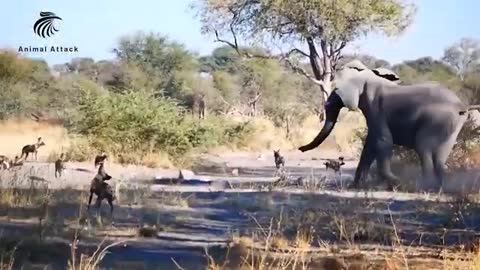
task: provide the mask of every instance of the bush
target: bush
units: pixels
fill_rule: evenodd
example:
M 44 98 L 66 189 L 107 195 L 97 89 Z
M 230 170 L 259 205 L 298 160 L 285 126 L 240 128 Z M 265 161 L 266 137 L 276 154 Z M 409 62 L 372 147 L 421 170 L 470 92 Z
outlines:
M 199 121 L 186 114 L 173 100 L 165 98 L 154 98 L 152 94 L 144 92 L 130 92 L 126 94 L 110 93 L 99 96 L 95 95 L 87 96 L 84 101 L 78 108 L 76 115 L 72 121 L 71 131 L 87 136 L 93 147 L 116 155 L 120 155 L 129 162 L 136 160 L 143 160 L 147 154 L 165 152 L 175 160 L 184 159 L 186 154 L 194 150 L 202 150 L 224 144 L 238 143 L 249 134 L 248 123 L 233 123 L 221 118 L 212 116 L 203 121 Z M 136 155 L 140 158 L 132 158 Z

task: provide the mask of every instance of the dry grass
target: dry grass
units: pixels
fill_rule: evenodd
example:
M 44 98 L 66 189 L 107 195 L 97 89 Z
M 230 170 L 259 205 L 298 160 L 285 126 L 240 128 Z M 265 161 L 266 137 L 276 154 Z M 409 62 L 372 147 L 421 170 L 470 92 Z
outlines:
M 13 269 L 13 265 L 15 261 L 14 256 L 15 252 L 15 248 L 10 254 L 1 254 L 0 257 L 0 270 L 11 270 Z
M 101 261 L 105 256 L 108 252 L 108 249 L 121 244 L 125 243 L 127 241 L 118 241 L 108 245 L 104 247 L 102 247 L 105 241 L 105 239 L 98 245 L 96 251 L 91 255 L 81 254 L 79 259 L 76 258 L 78 257 L 77 252 L 79 240 L 77 238 L 77 234 L 71 244 L 71 257 L 68 263 L 67 270 L 94 270 L 98 269 Z
M 30 120 L 25 120 L 11 119 L 0 122 L 0 141 L 9 142 L 2 145 L 1 154 L 12 158 L 16 155 L 21 155 L 21 150 L 24 145 L 28 144 L 32 144 L 36 142 L 38 137 L 41 137 L 46 144 L 39 149 L 38 156 L 38 160 L 46 160 L 51 152 L 61 152 L 63 148 L 67 147 L 69 144 L 69 138 L 66 131 L 63 127 L 40 123 Z
M 174 166 L 167 154 L 160 152 L 158 152 L 154 153 L 149 153 L 142 157 L 141 164 L 147 167 L 152 168 L 162 168 L 167 169 L 174 168 Z
M 244 270 L 248 269 L 281 270 L 312 269 L 380 269 L 385 270 L 408 269 L 415 269 L 476 270 L 480 269 L 480 250 L 478 245 L 471 245 L 460 250 L 456 250 L 451 247 L 446 247 L 442 250 L 438 249 L 420 249 L 403 245 L 393 218 L 390 213 L 390 228 L 383 230 L 371 224 L 382 225 L 378 221 L 366 222 L 357 222 L 358 218 L 353 217 L 348 221 L 344 219 L 333 224 L 332 231 L 341 231 L 345 237 L 339 237 L 338 241 L 332 243 L 320 242 L 319 247 L 313 248 L 314 230 L 298 229 L 294 239 L 290 240 L 282 233 L 284 225 L 280 217 L 277 222 L 272 218 L 269 225 L 263 226 L 254 219 L 258 226 L 257 231 L 248 236 L 238 236 L 232 237 L 232 243 L 226 252 L 226 258 L 218 261 L 206 249 L 206 255 L 208 259 L 208 269 L 216 270 L 225 269 L 237 269 Z M 355 243 L 354 238 L 358 237 L 360 233 L 365 240 L 380 244 L 374 249 L 363 249 L 363 245 Z M 423 256 L 419 256 L 419 252 L 424 252 Z M 383 241 L 388 238 L 388 243 Z
M 193 194 L 185 198 L 182 194 L 181 192 L 160 192 L 157 197 L 158 199 L 157 201 L 159 205 L 173 206 L 183 208 L 189 208 L 189 205 L 190 201 L 195 199 Z
M 243 117 L 237 117 L 235 121 L 245 121 L 250 120 L 255 130 L 251 140 L 244 142 L 241 149 L 231 146 L 220 146 L 208 151 L 213 154 L 219 154 L 240 151 L 259 151 L 275 149 L 291 150 L 295 149 L 300 145 L 306 144 L 316 136 L 324 124 L 319 122 L 317 117 L 312 115 L 308 117 L 297 127 L 292 127 L 290 139 L 286 139 L 286 129 L 275 127 L 272 121 L 268 119 L 260 117 L 253 119 Z M 346 152 L 359 152 L 362 145 L 360 141 L 356 136 L 351 137 L 353 133 L 366 127 L 364 116 L 357 112 L 349 112 L 342 110 L 339 117 L 339 120 L 331 134 L 319 148 L 320 151 L 331 150 Z

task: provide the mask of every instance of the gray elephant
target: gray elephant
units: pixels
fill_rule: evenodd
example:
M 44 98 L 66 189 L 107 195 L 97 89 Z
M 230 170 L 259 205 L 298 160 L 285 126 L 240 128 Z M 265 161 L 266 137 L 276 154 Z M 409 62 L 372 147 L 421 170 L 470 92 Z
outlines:
M 388 189 L 392 190 L 399 182 L 399 178 L 392 173 L 390 165 L 394 145 L 399 145 L 410 149 L 414 149 L 420 158 L 423 178 L 438 185 L 435 189 L 441 188 L 445 175 L 444 169 L 445 163 L 456 141 L 458 135 L 467 117 L 467 110 L 478 109 L 479 106 L 467 106 L 451 91 L 442 85 L 435 83 L 425 83 L 410 85 L 398 85 L 399 78 L 395 75 L 387 75 L 385 69 L 375 71 L 367 68 L 358 60 L 354 60 L 346 65 L 336 73 L 336 78 L 333 83 L 334 89 L 325 104 L 326 119 L 323 128 L 315 138 L 310 143 L 298 148 L 303 152 L 316 148 L 327 138 L 333 129 L 340 111 L 344 106 L 353 111 L 359 109 L 363 114 L 366 120 L 368 131 L 365 143 L 355 175 L 352 187 L 357 189 L 365 180 L 373 161 L 377 161 L 379 176 L 387 181 Z

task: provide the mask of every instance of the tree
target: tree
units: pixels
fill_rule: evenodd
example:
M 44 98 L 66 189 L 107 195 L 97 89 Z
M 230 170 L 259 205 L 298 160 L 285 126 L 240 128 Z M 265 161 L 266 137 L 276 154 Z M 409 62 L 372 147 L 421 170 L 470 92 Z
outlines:
M 452 68 L 442 61 L 436 60 L 431 57 L 423 57 L 413 60 L 407 60 L 400 64 L 394 66 L 393 69 L 401 79 L 402 82 L 407 84 L 418 83 L 428 81 L 435 81 L 444 84 L 454 91 L 460 90 L 461 86 L 461 82 Z
M 348 43 L 370 32 L 378 32 L 388 35 L 394 35 L 400 33 L 411 23 L 411 19 L 416 10 L 414 5 L 406 4 L 399 0 L 252 0 L 196 0 L 192 7 L 198 10 L 202 25 L 202 33 L 207 34 L 215 34 L 216 41 L 229 45 L 244 57 L 279 58 L 296 72 L 304 75 L 320 87 L 327 97 L 331 91 L 331 82 L 334 78 L 337 63 L 341 56 L 342 51 Z M 265 43 L 271 42 L 279 48 L 284 48 L 288 45 L 289 51 L 275 56 L 271 53 L 267 54 L 253 54 L 242 49 L 239 44 L 240 39 L 251 41 L 259 40 Z M 300 60 L 307 58 L 313 73 L 309 72 L 299 66 Z M 299 47 L 290 46 L 294 44 L 306 47 L 306 51 Z M 223 36 L 230 35 L 230 40 Z
M 458 75 L 462 81 L 465 79 L 465 75 L 478 65 L 480 64 L 480 44 L 478 40 L 467 38 L 462 38 L 460 41 L 445 49 L 443 58 L 441 59 L 456 69 Z
M 238 67 L 240 60 L 239 56 L 234 49 L 229 46 L 224 46 L 218 47 L 214 49 L 211 55 L 205 56 L 200 58 L 200 71 L 205 72 L 211 73 L 217 71 L 226 71 L 230 73 L 235 73 L 238 71 Z
M 132 35 L 128 35 L 121 38 L 118 47 L 113 50 L 116 55 L 118 61 L 129 68 L 133 73 L 129 75 L 134 82 L 137 79 L 142 81 L 141 89 L 148 89 L 155 93 L 155 96 L 165 96 L 177 99 L 182 100 L 193 91 L 194 86 L 194 75 L 198 69 L 198 60 L 196 55 L 185 48 L 184 44 L 179 43 L 171 40 L 166 36 L 159 34 L 138 32 Z M 147 78 L 146 82 L 143 78 Z

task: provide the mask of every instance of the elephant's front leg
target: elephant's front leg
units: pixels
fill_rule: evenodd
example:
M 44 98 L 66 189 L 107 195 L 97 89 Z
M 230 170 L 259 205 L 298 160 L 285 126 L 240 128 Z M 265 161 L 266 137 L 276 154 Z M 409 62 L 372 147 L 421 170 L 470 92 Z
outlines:
M 367 135 L 366 142 L 362 151 L 360 159 L 356 170 L 355 177 L 353 183 L 351 187 L 354 188 L 359 188 L 360 183 L 364 182 L 368 175 L 369 170 L 375 158 L 374 142 L 373 142 L 371 138 L 372 137 L 371 135 Z
M 429 151 L 423 149 L 421 150 L 417 150 L 417 153 L 420 159 L 422 170 L 422 176 L 424 183 L 425 183 L 430 187 L 426 188 L 426 189 L 430 191 L 434 189 L 431 186 L 434 181 L 434 178 L 435 174 L 433 161 L 432 157 L 432 153 Z M 416 188 L 419 189 L 418 182 Z
M 396 176 L 395 176 L 391 170 L 391 160 L 393 152 L 393 145 L 390 141 L 384 140 L 380 140 L 382 141 L 377 142 L 377 167 L 379 176 L 387 181 L 387 189 L 391 191 L 400 183 L 400 179 Z

